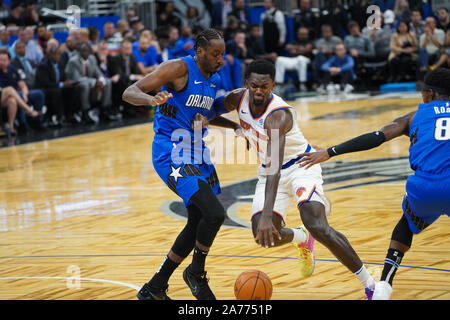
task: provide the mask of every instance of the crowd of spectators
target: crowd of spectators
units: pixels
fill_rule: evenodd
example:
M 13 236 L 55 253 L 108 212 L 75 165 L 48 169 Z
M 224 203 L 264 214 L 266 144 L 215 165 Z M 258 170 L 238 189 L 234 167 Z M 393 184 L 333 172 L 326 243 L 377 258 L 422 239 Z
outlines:
M 294 84 L 297 90 L 323 93 L 339 90 L 350 92 L 356 89 L 367 90 L 380 83 L 409 81 L 421 81 L 429 70 L 439 67 L 450 68 L 450 20 L 448 8 L 433 8 L 432 15 L 426 16 L 422 10 L 422 1 L 397 0 L 393 1 L 358 1 L 350 8 L 335 0 L 326 1 L 323 8 L 312 7 L 311 0 L 297 0 L 297 10 L 290 13 L 294 38 L 289 42 L 287 15 L 276 7 L 274 0 L 264 0 L 264 7 L 258 24 L 251 22 L 247 0 L 204 0 L 205 10 L 188 6 L 184 12 L 180 12 L 173 1 L 157 1 L 157 28 L 150 30 L 131 7 L 117 23 L 108 20 L 100 31 L 94 26 L 78 29 L 71 29 L 65 41 L 61 43 L 53 37 L 53 33 L 40 18 L 33 0 L 14 0 L 6 13 L 0 9 L 1 26 L 0 35 L 0 76 L 2 120 L 12 135 L 31 130 L 47 130 L 52 127 L 75 125 L 85 123 L 92 124 L 148 114 L 148 109 L 127 107 L 121 98 L 123 91 L 131 84 L 141 79 L 165 61 L 188 55 L 194 55 L 195 36 L 203 29 L 213 27 L 222 31 L 226 44 L 224 66 L 219 72 L 222 79 L 221 90 L 225 92 L 242 86 L 246 65 L 257 58 L 266 58 L 275 64 L 277 91 L 288 83 Z M 381 10 L 372 24 L 368 23 L 367 7 L 375 3 Z M 14 35 L 18 38 L 11 43 L 10 38 Z

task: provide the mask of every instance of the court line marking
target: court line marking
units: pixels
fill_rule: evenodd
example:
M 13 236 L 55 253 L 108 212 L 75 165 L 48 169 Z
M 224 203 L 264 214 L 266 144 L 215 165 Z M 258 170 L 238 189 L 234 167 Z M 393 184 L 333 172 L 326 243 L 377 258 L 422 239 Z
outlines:
M 8 256 L 0 257 L 0 259 L 21 259 L 44 258 L 78 258 L 101 257 L 164 257 L 168 254 L 103 254 L 105 255 L 99 254 L 92 255 L 86 254 L 80 254 L 78 255 L 62 255 L 40 256 Z M 269 256 L 256 256 L 234 255 L 209 254 L 208 257 L 215 257 L 238 258 L 249 258 L 270 259 L 293 260 L 297 260 L 297 258 L 291 257 Z M 427 267 L 418 266 L 400 265 L 401 268 L 407 268 L 427 270 L 433 271 L 437 271 L 450 272 L 450 269 L 446 269 Z M 340 262 L 339 260 L 331 259 L 322 259 L 316 258 L 316 261 L 329 262 Z M 374 265 L 378 265 L 383 266 L 385 263 L 367 262 L 363 262 L 363 264 Z
M 108 283 L 115 284 L 116 284 L 134 289 L 134 290 L 139 291 L 140 287 L 127 283 L 119 281 L 110 280 L 104 279 L 89 278 L 75 277 L 61 277 L 31 276 L 24 276 L 20 277 L 0 277 L 0 280 L 10 280 L 31 279 L 44 279 L 42 280 L 48 279 L 69 280 L 67 279 L 74 280 L 87 281 Z

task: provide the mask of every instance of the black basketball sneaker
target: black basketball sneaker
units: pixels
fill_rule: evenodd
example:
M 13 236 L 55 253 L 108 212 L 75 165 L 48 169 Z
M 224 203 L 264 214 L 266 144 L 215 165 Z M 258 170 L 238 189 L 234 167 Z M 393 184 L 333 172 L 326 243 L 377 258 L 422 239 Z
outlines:
M 186 283 L 189 287 L 194 297 L 198 300 L 216 300 L 216 299 L 208 284 L 209 279 L 206 276 L 206 271 L 199 274 L 195 274 L 190 271 L 190 265 L 183 271 L 183 278 Z
M 140 300 L 172 300 L 167 296 L 166 291 L 167 293 L 168 286 L 165 288 L 159 288 L 152 286 L 148 283 L 147 283 L 143 285 L 143 286 L 137 294 L 137 298 Z

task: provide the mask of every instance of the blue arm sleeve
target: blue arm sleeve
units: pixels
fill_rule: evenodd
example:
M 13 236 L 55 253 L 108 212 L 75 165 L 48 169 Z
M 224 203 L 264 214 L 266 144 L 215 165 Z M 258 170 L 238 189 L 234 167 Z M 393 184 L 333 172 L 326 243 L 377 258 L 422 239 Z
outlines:
M 224 96 L 222 96 L 220 97 L 215 99 L 213 106 L 214 111 L 213 114 L 213 118 L 217 117 L 225 113 L 231 112 L 229 110 L 228 111 L 224 105 Z M 208 119 L 211 120 L 213 119 Z

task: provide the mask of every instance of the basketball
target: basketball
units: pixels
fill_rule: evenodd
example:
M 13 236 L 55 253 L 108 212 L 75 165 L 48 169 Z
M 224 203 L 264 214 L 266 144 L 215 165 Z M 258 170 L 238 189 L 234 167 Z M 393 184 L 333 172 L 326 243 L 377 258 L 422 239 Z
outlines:
M 270 300 L 272 293 L 272 283 L 270 279 L 264 272 L 257 270 L 247 270 L 239 275 L 235 282 L 234 289 L 235 296 L 237 300 Z

